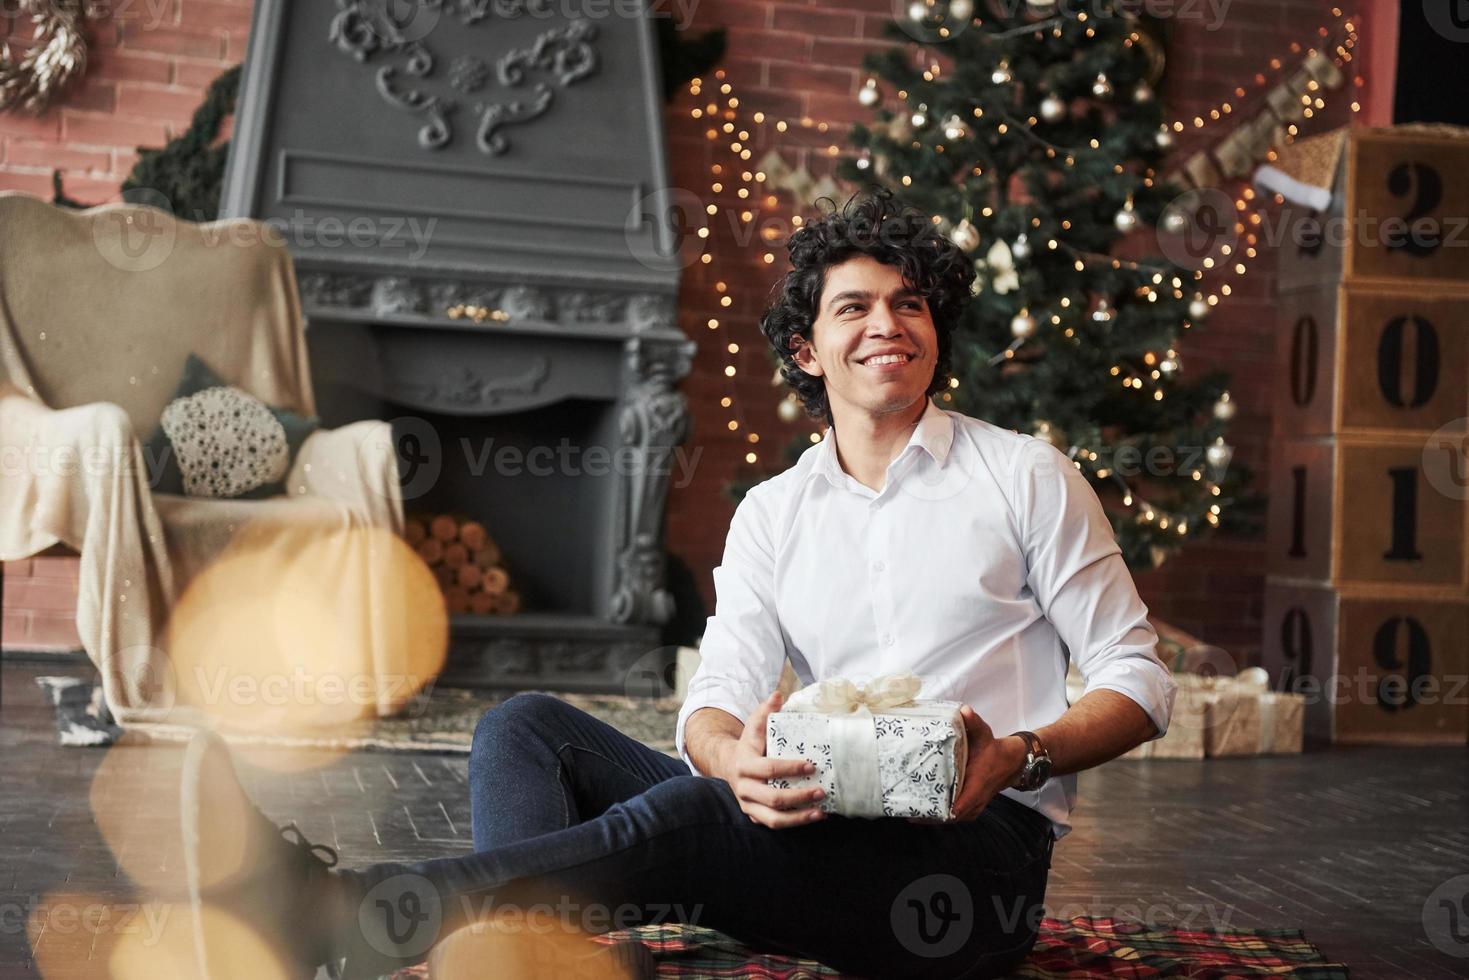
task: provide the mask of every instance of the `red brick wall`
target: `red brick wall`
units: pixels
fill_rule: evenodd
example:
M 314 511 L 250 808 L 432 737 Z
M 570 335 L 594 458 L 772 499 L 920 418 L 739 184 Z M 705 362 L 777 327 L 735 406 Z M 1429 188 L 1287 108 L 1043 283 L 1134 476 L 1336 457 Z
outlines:
M 98 12 L 90 27 L 92 38 L 87 73 L 65 99 L 39 118 L 11 113 L 0 114 L 0 189 L 24 191 L 51 199 L 51 171 L 63 170 L 65 192 L 74 199 L 99 203 L 114 197 L 120 184 L 134 166 L 137 146 L 159 147 L 186 128 L 210 81 L 243 58 L 252 3 L 242 0 L 89 0 L 87 7 Z M 5 4 L 0 15 L 0 37 L 18 51 L 30 41 L 31 24 L 13 14 L 15 4 Z
M 244 0 L 134 0 L 130 9 L 117 0 L 121 16 L 98 24 L 90 75 L 67 104 L 36 120 L 0 114 L 0 186 L 49 195 L 50 168 L 65 168 L 67 193 L 89 201 L 108 198 L 131 167 L 134 144 L 157 145 L 184 126 L 211 78 L 243 56 L 250 4 Z M 712 567 L 719 563 L 731 510 L 719 491 L 742 468 L 748 430 L 760 433 L 762 457 L 778 452 L 793 430 L 774 415 L 782 391 L 773 387 L 756 321 L 784 259 L 779 244 L 737 243 L 726 225 L 718 225 L 713 238 L 716 262 L 686 269 L 679 320 L 701 347 L 686 388 L 695 424 L 686 452 L 699 454 L 690 482 L 669 494 L 669 545 L 692 565 L 712 610 Z M 696 6 L 691 31 L 727 26 L 731 43 L 724 66 L 752 152 L 750 171 L 771 147 L 820 175 L 830 163 L 823 150 L 869 113 L 856 103 L 862 53 L 880 44 L 881 24 L 893 16 L 891 0 L 817 0 L 805 4 L 755 0 L 705 0 Z M 1163 96 L 1173 117 L 1188 118 L 1229 96 L 1296 39 L 1307 44 L 1330 15 L 1330 4 L 1316 0 L 1232 0 L 1217 30 L 1198 20 L 1178 22 Z M 1144 598 L 1157 614 L 1252 661 L 1258 656 L 1263 550 L 1258 542 L 1217 541 L 1198 545 L 1157 572 L 1137 576 Z M 1218 366 L 1233 373 L 1238 412 L 1233 433 L 1239 456 L 1265 480 L 1271 354 L 1271 258 L 1265 253 L 1204 330 L 1180 349 L 1189 371 L 1201 373 Z M 690 110 L 721 97 L 718 79 L 709 76 L 699 99 L 682 90 L 666 114 L 672 183 L 728 207 L 761 205 L 738 199 L 727 139 L 707 140 L 708 119 L 694 119 Z M 34 628 L 54 581 L 11 567 L 7 578 L 6 645 L 19 629 Z M 719 404 L 733 385 L 745 424 L 733 433 L 725 426 L 732 413 Z M 713 196 L 711 166 L 724 165 L 724 192 Z M 1345 98 L 1338 96 L 1328 106 L 1328 120 L 1343 121 Z M 802 117 L 831 124 L 827 133 L 799 125 Z M 24 608 L 13 589 L 41 604 Z M 793 124 L 786 133 L 775 131 L 777 118 Z M 712 315 L 722 322 L 713 332 L 704 325 Z M 732 381 L 723 374 L 727 363 L 738 369 Z M 768 116 L 762 125 L 751 122 L 759 110 Z M 784 199 L 774 212 L 789 215 Z M 1186 133 L 1179 150 L 1193 146 Z
M 40 556 L 29 559 L 4 563 L 3 635 L 5 648 L 38 651 L 67 651 L 81 648 L 74 621 L 77 597 L 77 558 L 68 556 Z

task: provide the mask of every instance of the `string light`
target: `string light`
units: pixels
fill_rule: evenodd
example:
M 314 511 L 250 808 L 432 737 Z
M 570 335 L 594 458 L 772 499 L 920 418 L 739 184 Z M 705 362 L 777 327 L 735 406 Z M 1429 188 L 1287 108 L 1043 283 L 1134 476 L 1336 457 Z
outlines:
M 1219 295 L 1227 297 L 1232 294 L 1235 283 L 1241 282 L 1249 272 L 1249 260 L 1259 258 L 1257 230 L 1262 223 L 1267 204 L 1279 205 L 1284 203 L 1284 198 L 1278 193 L 1266 201 L 1256 201 L 1257 196 L 1253 188 L 1246 185 L 1234 199 L 1235 207 L 1241 218 L 1235 225 L 1235 233 L 1242 237 L 1244 248 L 1223 266 L 1225 275 L 1217 286 Z M 1349 20 L 1344 26 L 1346 33 L 1339 47 L 1343 54 L 1354 46 L 1359 38 Z M 1299 131 L 1293 126 L 1286 131 L 1283 141 L 1284 145 L 1292 145 L 1299 137 Z M 1327 105 L 1326 97 L 1319 95 L 1309 97 L 1316 111 L 1324 111 Z M 1272 163 L 1279 158 L 1278 148 L 1273 146 L 1267 150 L 1266 159 Z M 1366 82 L 1359 73 L 1353 80 L 1354 87 L 1361 87 Z M 1345 67 L 1346 61 L 1340 54 L 1333 62 L 1339 67 Z M 1360 103 L 1353 99 L 1351 106 L 1352 113 L 1360 112 Z M 1334 8 L 1333 13 L 1340 18 L 1340 8 Z M 1204 261 L 1212 266 L 1210 259 Z
M 739 137 L 728 145 L 732 155 L 741 161 L 750 159 L 750 149 L 742 144 L 749 139 L 749 131 L 737 125 L 739 103 L 724 69 L 714 71 L 715 78 L 721 82 L 720 93 L 726 97 L 724 110 L 714 100 L 693 111 L 693 118 L 723 118 L 722 126 L 708 128 L 705 135 L 711 142 L 719 139 L 720 131 Z M 760 458 L 754 447 L 760 443 L 759 433 L 745 420 L 734 379 L 738 376 L 738 366 L 733 362 L 741 350 L 738 342 L 724 344 L 725 362 L 722 375 L 729 380 L 728 393 L 720 399 L 720 406 L 731 411 L 732 417 L 726 420 L 726 431 L 745 433 L 744 441 L 751 447 L 743 457 L 747 464 L 756 464 Z M 710 184 L 711 193 L 724 193 L 726 180 L 739 182 L 733 190 L 741 201 L 750 197 L 750 184 L 758 179 L 763 181 L 765 175 L 735 166 L 726 177 L 723 163 L 713 163 L 710 171 L 716 179 Z M 710 266 L 714 260 L 708 225 L 697 229 L 697 234 L 706 244 L 699 261 Z M 731 308 L 733 301 L 725 281 L 716 279 L 715 288 L 720 309 Z M 697 99 L 702 95 L 703 79 L 696 77 L 689 82 L 689 92 Z M 722 324 L 716 315 L 706 319 L 706 327 L 711 331 L 721 330 Z M 722 210 L 712 202 L 705 210 L 712 218 Z M 750 211 L 742 211 L 740 217 L 747 225 L 754 216 Z M 763 123 L 765 116 L 762 111 L 753 115 L 754 123 Z M 773 253 L 766 252 L 764 258 L 767 263 L 774 261 Z M 786 128 L 782 120 L 777 127 L 782 132 Z M 732 209 L 724 213 L 734 214 Z
M 1188 121 L 1181 119 L 1175 120 L 1170 127 L 1174 132 L 1183 132 L 1187 129 L 1200 130 L 1226 119 L 1234 110 L 1236 100 L 1247 98 L 1250 91 L 1243 86 L 1234 88 L 1233 99 L 1220 101 L 1206 110 L 1196 114 Z M 1257 71 L 1252 78 L 1251 89 L 1263 88 L 1277 80 L 1285 65 L 1284 58 L 1274 57 L 1268 63 L 1269 74 Z M 1331 25 L 1320 25 L 1314 33 L 1319 37 L 1326 38 L 1338 29 Z M 1333 21 L 1341 21 L 1345 15 L 1341 7 L 1333 7 L 1331 11 Z M 1298 54 L 1306 47 L 1300 42 L 1292 42 L 1288 49 L 1290 54 Z M 1348 21 L 1342 26 L 1348 35 L 1353 35 L 1353 23 Z

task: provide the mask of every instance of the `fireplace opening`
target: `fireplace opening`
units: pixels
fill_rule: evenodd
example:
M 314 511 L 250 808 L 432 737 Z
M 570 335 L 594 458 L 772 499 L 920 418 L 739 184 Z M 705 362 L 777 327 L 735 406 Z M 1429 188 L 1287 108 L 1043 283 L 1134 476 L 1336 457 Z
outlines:
M 574 398 L 547 406 L 513 413 L 468 417 L 406 409 L 394 419 L 394 434 L 404 471 L 405 511 L 458 514 L 479 523 L 502 552 L 502 563 L 521 599 L 520 614 L 606 615 L 617 508 L 619 459 L 613 403 Z M 418 480 L 413 465 L 437 467 L 436 477 Z

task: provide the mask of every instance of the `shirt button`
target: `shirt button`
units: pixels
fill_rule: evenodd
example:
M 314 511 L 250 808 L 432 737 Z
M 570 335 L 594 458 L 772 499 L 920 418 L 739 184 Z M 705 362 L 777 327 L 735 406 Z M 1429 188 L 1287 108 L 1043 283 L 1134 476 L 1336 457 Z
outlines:
M 882 572 L 885 568 L 885 563 L 879 560 L 874 562 L 872 567 L 874 571 L 878 572 Z
M 891 646 L 894 642 L 894 636 L 890 633 L 885 633 L 882 638 L 882 642 L 886 645 Z

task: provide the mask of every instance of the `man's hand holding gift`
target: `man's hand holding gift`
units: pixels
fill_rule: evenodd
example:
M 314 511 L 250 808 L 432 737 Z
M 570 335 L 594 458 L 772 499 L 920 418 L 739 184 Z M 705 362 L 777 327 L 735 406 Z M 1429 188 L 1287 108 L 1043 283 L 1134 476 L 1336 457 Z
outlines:
M 779 710 L 783 696 L 777 691 L 768 696 L 747 720 L 739 738 L 732 743 L 722 760 L 720 775 L 729 783 L 743 811 L 752 821 L 773 829 L 781 829 L 816 822 L 826 815 L 816 806 L 825 794 L 820 787 L 778 789 L 768 784 L 771 779 L 808 777 L 815 772 L 815 764 L 803 759 L 778 759 L 766 757 L 767 719 L 772 712 Z
M 971 820 L 978 816 L 1000 791 L 1014 784 L 1024 766 L 1027 750 L 1024 740 L 1016 736 L 996 738 L 990 727 L 971 706 L 966 704 L 959 709 L 966 728 L 968 752 L 962 785 L 953 805 L 953 820 Z

